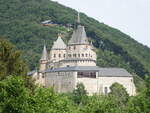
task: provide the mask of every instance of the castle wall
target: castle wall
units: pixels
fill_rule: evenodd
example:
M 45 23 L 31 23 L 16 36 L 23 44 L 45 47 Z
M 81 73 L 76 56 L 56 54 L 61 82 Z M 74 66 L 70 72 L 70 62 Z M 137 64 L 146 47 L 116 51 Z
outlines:
M 116 82 L 123 85 L 126 89 L 126 90 L 130 96 L 134 95 L 133 96 L 137 93 L 136 92 L 135 86 L 133 82 L 133 77 L 98 77 L 98 84 L 100 87 L 99 88 L 99 92 L 101 92 L 105 94 L 105 91 L 106 87 L 108 91 L 107 91 L 109 94 L 110 90 L 110 86 L 114 83 Z
M 123 85 L 126 89 L 129 95 L 132 96 L 136 95 L 136 91 L 135 86 L 133 82 L 133 77 L 100 77 L 96 73 L 97 77 L 95 78 L 86 78 L 88 77 L 81 78 L 77 78 L 77 72 L 52 72 L 50 73 L 46 73 L 45 78 L 45 83 L 46 87 L 54 87 L 54 90 L 57 92 L 65 93 L 66 92 L 72 92 L 76 87 L 77 83 L 83 83 L 89 95 L 98 94 L 106 94 L 106 89 L 108 94 L 110 92 L 110 88 L 112 85 L 112 84 L 116 82 Z
M 45 78 L 45 86 L 48 87 L 54 87 L 54 90 L 57 92 L 63 93 L 68 92 L 70 92 L 74 90 L 75 88 L 76 82 L 75 84 L 76 78 L 76 72 L 52 72 L 50 73 L 46 73 Z
M 88 92 L 88 95 L 92 95 L 93 94 L 98 93 L 98 79 L 96 78 L 77 78 L 77 83 L 83 83 L 87 92 Z

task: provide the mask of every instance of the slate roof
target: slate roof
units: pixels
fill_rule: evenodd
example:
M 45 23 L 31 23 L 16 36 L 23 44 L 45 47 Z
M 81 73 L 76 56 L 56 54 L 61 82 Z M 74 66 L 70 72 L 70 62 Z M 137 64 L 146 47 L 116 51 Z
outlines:
M 58 38 L 54 43 L 52 47 L 52 49 L 66 49 L 66 45 L 60 36 Z
M 133 76 L 131 74 L 124 69 L 122 68 L 99 68 L 99 76 L 104 76 L 108 77 L 113 76 L 119 77 L 120 76 L 126 76 L 124 77 Z
M 72 71 L 82 71 L 80 70 L 85 71 L 98 71 L 99 69 L 99 67 L 95 66 L 74 66 L 70 67 L 65 67 L 53 69 L 49 69 L 44 72 L 59 72 Z
M 36 70 L 35 70 L 28 72 L 27 75 L 32 75 L 38 71 Z
M 46 73 L 53 72 L 65 72 L 69 71 L 67 72 L 72 71 L 90 71 L 99 72 L 99 76 L 106 77 L 129 77 L 133 76 L 124 69 L 122 68 L 100 68 L 97 66 L 73 66 L 71 67 L 65 67 L 53 69 L 48 69 L 45 71 Z
M 42 55 L 41 59 L 39 60 L 47 60 L 48 58 L 46 47 L 45 43 L 44 45 Z
M 78 25 L 77 29 L 73 32 L 71 39 L 70 39 L 68 44 L 71 44 L 69 45 L 74 44 L 89 44 L 86 34 L 84 26 Z

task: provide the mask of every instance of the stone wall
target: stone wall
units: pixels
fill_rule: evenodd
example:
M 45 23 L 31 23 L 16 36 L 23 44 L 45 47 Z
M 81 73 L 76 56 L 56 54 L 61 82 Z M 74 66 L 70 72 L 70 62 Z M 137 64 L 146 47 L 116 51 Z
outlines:
M 54 87 L 54 89 L 56 92 L 60 92 L 62 93 L 66 92 L 70 92 L 74 90 L 75 89 L 76 73 L 77 72 L 53 72 L 49 73 L 46 73 L 45 78 L 45 86 L 48 87 Z
M 87 92 L 88 92 L 88 95 L 91 95 L 95 93 L 98 93 L 98 79 L 96 78 L 78 78 L 77 81 L 77 83 L 83 83 Z
M 107 93 L 111 92 L 109 88 L 113 85 L 112 84 L 116 82 L 123 85 L 126 89 L 129 95 L 132 96 L 136 95 L 136 91 L 135 86 L 133 82 L 133 77 L 101 77 L 103 76 L 98 77 L 98 74 L 96 78 L 86 78 L 88 77 L 81 78 L 77 78 L 77 72 L 52 72 L 50 73 L 46 73 L 45 78 L 45 83 L 46 87 L 54 87 L 55 91 L 63 93 L 66 92 L 72 92 L 76 87 L 77 83 L 83 83 L 89 95 L 95 94 L 96 93 L 101 94 L 105 94 L 106 92 L 105 90 L 107 89 Z

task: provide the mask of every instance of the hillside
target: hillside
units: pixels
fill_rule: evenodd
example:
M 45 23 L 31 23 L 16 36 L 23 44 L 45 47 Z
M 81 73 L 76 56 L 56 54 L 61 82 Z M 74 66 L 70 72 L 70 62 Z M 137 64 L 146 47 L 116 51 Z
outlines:
M 38 61 L 40 57 L 43 45 L 44 40 L 45 40 L 49 50 L 52 45 L 53 41 L 57 39 L 57 34 L 61 32 L 64 34 L 64 40 L 67 41 L 71 33 L 64 27 L 62 25 L 72 24 L 72 26 L 75 22 L 77 12 L 72 9 L 51 1 L 47 0 L 0 0 L 0 37 L 10 40 L 13 43 L 21 50 L 22 50 L 24 55 L 22 57 L 29 63 L 30 69 L 34 69 L 38 66 Z M 91 39 L 93 41 L 94 45 L 97 49 L 98 58 L 97 60 L 97 64 L 102 67 L 121 67 L 125 68 L 130 72 L 138 74 L 139 76 L 143 76 L 150 73 L 150 48 L 144 46 L 133 39 L 129 36 L 125 34 L 120 31 L 109 26 L 99 22 L 90 17 L 89 17 L 82 13 L 81 16 L 81 22 L 86 28 L 87 34 Z M 53 22 L 58 24 L 58 26 L 42 26 L 40 23 L 45 20 L 52 20 Z

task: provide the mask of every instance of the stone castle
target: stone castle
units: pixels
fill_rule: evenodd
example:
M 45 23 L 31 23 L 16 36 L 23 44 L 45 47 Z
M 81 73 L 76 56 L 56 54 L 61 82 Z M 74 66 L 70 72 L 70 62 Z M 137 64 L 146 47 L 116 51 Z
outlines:
M 116 82 L 122 84 L 126 89 L 130 96 L 131 95 L 135 95 L 136 91 L 135 86 L 133 80 L 133 76 L 124 69 L 120 68 L 103 68 L 96 66 L 96 61 L 97 57 L 93 45 L 89 43 L 88 39 L 86 35 L 85 28 L 80 23 L 80 18 L 78 13 L 78 22 L 77 27 L 73 32 L 72 36 L 69 41 L 67 45 L 64 42 L 61 37 L 61 35 L 59 35 L 57 40 L 54 43 L 49 54 L 47 52 L 45 44 L 44 46 L 42 56 L 40 60 L 40 67 L 39 71 L 28 73 L 31 74 L 36 81 L 36 83 L 46 87 L 54 87 L 54 90 L 61 93 L 69 92 L 73 91 L 76 87 L 77 83 L 83 83 L 89 95 L 96 94 L 106 94 L 110 92 L 110 86 L 114 83 Z

